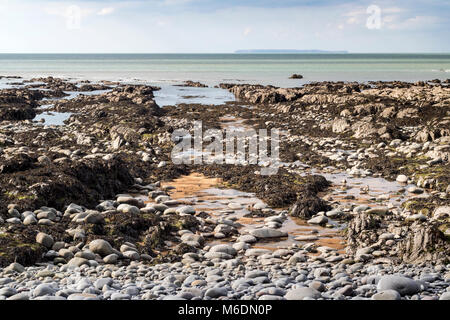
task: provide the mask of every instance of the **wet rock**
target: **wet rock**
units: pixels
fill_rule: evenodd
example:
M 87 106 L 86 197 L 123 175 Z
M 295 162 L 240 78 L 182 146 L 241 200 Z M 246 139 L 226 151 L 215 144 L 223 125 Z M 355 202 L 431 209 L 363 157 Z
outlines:
M 306 221 L 310 224 L 324 225 L 325 224 L 328 222 L 328 218 L 325 216 L 318 216 Z
M 387 275 L 382 277 L 379 281 L 376 289 L 380 292 L 387 290 L 394 290 L 398 292 L 401 296 L 408 295 L 412 295 L 417 293 L 422 290 L 421 285 L 416 281 L 406 277 L 399 275 Z
M 367 214 L 380 215 L 385 215 L 389 213 L 389 208 L 385 207 L 374 207 L 376 208 L 372 208 L 366 211 Z
M 250 230 L 249 234 L 257 238 L 271 238 L 286 237 L 287 235 L 287 233 L 275 229 L 265 228 L 259 228 L 261 229 L 256 229 Z
M 257 241 L 257 238 L 252 235 L 243 235 L 239 237 L 236 241 L 238 242 L 253 243 Z
M 176 86 L 187 87 L 192 87 L 203 88 L 207 88 L 208 86 L 199 82 L 194 82 L 196 81 L 187 80 L 189 81 L 184 81 L 182 85 L 178 85 Z
M 222 252 L 208 252 L 203 256 L 206 258 L 211 260 L 216 259 L 221 259 L 228 260 L 233 258 L 233 256 L 229 254 Z
M 259 210 L 266 209 L 268 207 L 267 204 L 260 202 L 253 205 L 253 207 L 254 210 Z
M 196 210 L 191 206 L 184 206 L 179 208 L 175 211 L 179 214 L 188 214 L 190 215 L 195 214 Z
M 236 229 L 232 226 L 225 224 L 218 224 L 214 229 L 214 231 L 216 235 L 220 233 L 226 236 L 232 234 L 235 230 Z
M 334 209 L 336 210 L 333 210 L 326 212 L 326 216 L 332 219 L 340 218 L 340 217 L 344 216 L 344 212 L 340 211 L 342 210 Z
M 319 239 L 319 237 L 314 235 L 299 235 L 301 236 L 296 236 L 294 239 L 294 240 L 299 241 L 315 241 Z
M 245 242 L 238 242 L 232 245 L 234 246 L 232 246 L 236 251 L 247 250 L 249 248 L 249 244 Z
M 371 208 L 367 205 L 363 204 L 362 205 L 356 206 L 353 210 L 354 213 L 358 213 L 366 211 L 370 209 Z
M 210 248 L 209 252 L 220 252 L 228 254 L 232 256 L 235 256 L 237 253 L 235 249 L 229 245 L 225 244 L 218 244 L 220 245 L 216 245 Z
M 255 248 L 250 249 L 246 250 L 245 255 L 246 256 L 260 256 L 266 254 L 271 254 L 271 251 L 267 249 Z

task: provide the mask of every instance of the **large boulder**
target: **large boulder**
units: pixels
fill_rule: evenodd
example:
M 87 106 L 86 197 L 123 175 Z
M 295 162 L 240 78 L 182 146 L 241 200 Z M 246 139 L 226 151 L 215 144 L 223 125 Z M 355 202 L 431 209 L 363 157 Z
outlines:
M 54 244 L 54 240 L 50 235 L 40 232 L 39 232 L 36 237 L 36 242 L 43 245 L 44 246 L 49 249 L 52 248 L 53 244 Z
M 96 253 L 104 257 L 109 255 L 115 252 L 111 245 L 106 241 L 102 239 L 98 239 L 91 241 L 89 245 L 89 249 L 94 253 Z
M 401 296 L 416 294 L 422 290 L 422 285 L 418 282 L 414 280 L 401 275 L 384 275 L 379 281 L 376 289 L 380 292 L 387 290 L 394 290 L 398 292 Z

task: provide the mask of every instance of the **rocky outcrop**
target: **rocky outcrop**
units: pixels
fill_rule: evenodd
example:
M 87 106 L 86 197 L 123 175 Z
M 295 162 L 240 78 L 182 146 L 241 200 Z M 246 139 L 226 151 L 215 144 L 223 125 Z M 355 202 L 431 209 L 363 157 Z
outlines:
M 221 84 L 220 87 L 224 89 L 227 89 L 231 92 L 238 98 L 245 101 L 256 104 L 257 103 L 261 103 L 265 104 L 269 103 L 288 102 L 297 100 L 301 95 L 299 89 L 293 88 L 284 89 L 271 86 L 251 85 L 239 85 Z
M 208 86 L 199 82 L 194 82 L 196 81 L 187 80 L 189 81 L 186 81 L 182 84 L 176 86 L 185 87 L 192 87 L 203 88 L 207 88 Z
M 332 131 L 336 133 L 342 133 L 346 131 L 350 126 L 350 124 L 348 120 L 344 119 L 335 119 L 332 123 Z
M 450 258 L 450 243 L 434 223 L 427 223 L 415 222 L 413 225 L 409 226 L 405 239 L 398 244 L 398 252 L 404 262 L 414 263 L 428 261 L 448 263 Z
M 370 255 L 373 251 L 385 252 L 387 257 L 407 263 L 418 263 L 430 261 L 438 263 L 448 263 L 448 258 L 450 255 L 450 244 L 442 232 L 438 229 L 438 225 L 432 222 L 426 222 L 416 221 L 412 224 L 405 222 L 402 218 L 390 216 L 383 216 L 366 213 L 359 213 L 350 222 L 346 231 L 347 251 L 359 258 L 364 255 L 364 259 L 375 258 Z
M 361 246 L 365 246 L 365 245 L 370 243 L 374 240 L 376 241 L 377 239 L 373 239 L 372 232 L 380 227 L 381 222 L 380 218 L 374 215 L 369 214 L 365 213 L 359 213 L 352 219 L 347 228 L 346 233 L 346 238 L 348 246 L 350 249 L 350 251 Z
M 450 136 L 450 130 L 448 127 L 450 124 L 450 122 L 445 121 L 442 125 L 437 123 L 428 127 L 426 127 L 421 130 L 416 134 L 415 139 L 420 142 L 434 141 L 439 138 L 444 137 Z
M 127 143 L 134 144 L 138 142 L 140 137 L 140 135 L 133 129 L 123 125 L 116 125 L 110 129 L 110 135 L 112 140 L 118 139 L 123 141 L 119 143 L 119 145 L 125 142 Z
M 331 209 L 331 206 L 324 200 L 320 198 L 317 194 L 318 192 L 323 191 L 330 185 L 330 182 L 326 180 L 323 176 L 313 175 L 308 178 L 309 181 L 303 186 L 303 192 L 298 193 L 297 200 L 290 210 L 290 216 L 296 217 L 304 219 L 308 219 L 317 213 L 323 211 L 327 211 Z

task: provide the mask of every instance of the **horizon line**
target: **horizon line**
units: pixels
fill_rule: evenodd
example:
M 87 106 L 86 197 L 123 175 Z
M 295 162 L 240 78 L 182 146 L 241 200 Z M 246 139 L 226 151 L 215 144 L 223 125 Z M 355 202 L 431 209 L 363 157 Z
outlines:
M 450 54 L 450 51 L 434 52 L 425 51 L 421 52 L 336 52 L 330 51 L 332 52 L 323 51 L 325 52 L 0 52 L 0 55 L 16 54 L 20 55 L 39 54 L 58 54 L 62 55 L 67 54 L 67 55 L 72 54 L 87 54 L 111 54 L 109 55 L 118 54 L 134 54 L 138 55 L 159 54 L 218 54 L 241 55 L 254 55 L 275 54 L 279 55 L 296 54 L 302 55 L 311 54 L 321 54 L 325 55 L 336 54 L 340 55 L 359 54 Z

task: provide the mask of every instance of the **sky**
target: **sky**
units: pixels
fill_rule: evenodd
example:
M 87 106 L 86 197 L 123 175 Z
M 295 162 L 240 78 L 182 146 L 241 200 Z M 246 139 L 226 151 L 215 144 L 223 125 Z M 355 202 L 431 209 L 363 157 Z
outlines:
M 450 0 L 400 0 L 396 1 L 334 0 L 149 0 L 72 0 L 0 0 L 0 53 L 225 53 L 248 49 L 346 50 L 350 52 L 424 52 L 431 53 L 450 52 Z

